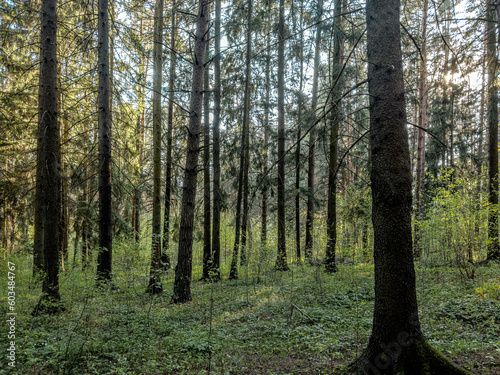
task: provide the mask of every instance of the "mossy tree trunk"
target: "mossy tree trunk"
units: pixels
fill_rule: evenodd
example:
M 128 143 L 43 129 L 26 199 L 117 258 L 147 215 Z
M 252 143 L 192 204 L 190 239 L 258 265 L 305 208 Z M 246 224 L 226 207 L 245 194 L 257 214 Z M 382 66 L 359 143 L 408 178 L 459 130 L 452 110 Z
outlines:
M 357 374 L 464 374 L 468 373 L 456 368 L 426 342 L 422 334 L 419 321 L 412 248 L 411 211 L 412 205 L 412 182 L 406 118 L 401 47 L 399 0 L 368 0 L 366 5 L 367 31 L 368 73 L 370 104 L 371 185 L 372 189 L 372 218 L 374 230 L 375 290 L 375 301 L 372 332 L 367 347 L 361 355 L 351 366 L 351 370 Z

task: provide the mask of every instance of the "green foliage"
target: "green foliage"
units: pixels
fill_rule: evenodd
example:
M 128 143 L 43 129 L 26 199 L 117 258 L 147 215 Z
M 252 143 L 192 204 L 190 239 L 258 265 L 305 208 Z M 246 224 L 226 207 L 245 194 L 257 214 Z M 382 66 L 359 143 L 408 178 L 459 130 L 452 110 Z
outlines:
M 479 177 L 460 173 L 454 170 L 443 171 L 439 178 L 430 178 L 430 183 L 433 187 L 427 194 L 430 201 L 426 207 L 426 217 L 422 220 L 415 220 L 415 224 L 420 231 L 421 238 L 420 245 L 423 250 L 423 261 L 435 264 L 448 264 L 452 263 L 459 267 L 464 276 L 473 279 L 477 261 L 483 259 L 486 253 L 488 203 L 486 192 L 479 186 L 484 176 Z
M 335 275 L 324 275 L 323 266 L 312 267 L 292 263 L 290 272 L 271 272 L 274 257 L 260 267 L 250 265 L 237 281 L 224 280 L 214 284 L 198 282 L 202 268 L 194 267 L 193 302 L 182 305 L 170 304 L 174 273 L 163 274 L 162 281 L 166 292 L 160 296 L 151 296 L 144 293 L 148 280 L 149 248 L 116 240 L 114 258 L 114 280 L 117 290 L 96 291 L 94 267 L 68 269 L 67 274 L 61 274 L 61 294 L 66 310 L 56 316 L 44 315 L 34 318 L 30 314 L 39 297 L 39 287 L 31 283 L 30 258 L 25 255 L 10 258 L 16 265 L 16 308 L 18 313 L 16 330 L 17 360 L 15 374 L 189 374 L 208 374 L 209 363 L 213 374 L 260 373 L 264 374 L 337 373 L 365 346 L 371 330 L 374 298 L 372 265 L 344 266 Z M 492 265 L 481 269 L 475 281 L 463 280 L 456 268 L 442 267 L 417 269 L 417 274 L 421 321 L 425 335 L 435 347 L 453 359 L 465 357 L 465 365 L 485 374 L 496 369 L 490 363 L 499 359 L 500 301 L 494 293 L 498 288 L 500 269 Z M 2 325 L 0 334 L 4 337 L 6 325 Z M 2 275 L 6 265 L 1 264 Z M 229 271 L 223 267 L 223 276 Z

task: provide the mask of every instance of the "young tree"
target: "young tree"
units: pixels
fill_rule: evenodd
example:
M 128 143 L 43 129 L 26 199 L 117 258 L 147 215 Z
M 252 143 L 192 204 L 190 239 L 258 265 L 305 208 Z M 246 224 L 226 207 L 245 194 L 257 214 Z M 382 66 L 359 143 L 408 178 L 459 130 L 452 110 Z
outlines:
M 421 374 L 425 373 L 448 374 L 466 374 L 467 372 L 456 368 L 426 342 L 421 330 L 418 315 L 412 247 L 411 214 L 412 200 L 410 159 L 407 128 L 401 47 L 399 0 L 368 0 L 366 4 L 368 72 L 370 107 L 371 180 L 372 196 L 372 218 L 374 231 L 375 287 L 375 302 L 372 333 L 366 349 L 351 367 L 358 374 Z
M 60 179 L 58 158 L 59 154 L 59 135 L 57 97 L 57 0 L 42 0 L 42 23 L 40 39 L 40 58 L 38 132 L 37 188 L 37 200 L 41 205 L 42 221 L 43 221 L 41 238 L 43 259 L 43 268 L 44 274 L 41 299 L 36 306 L 33 315 L 37 315 L 44 312 L 53 313 L 59 310 L 60 297 L 59 288 L 59 266 L 60 244 L 59 229 L 61 210 L 59 195 Z
M 285 7 L 284 0 L 280 0 L 279 5 L 278 43 L 278 134 L 278 169 L 277 196 L 278 242 L 278 246 L 277 257 L 275 265 L 275 270 L 286 271 L 290 269 L 287 264 L 285 222 L 285 115 L 284 111 L 285 93 L 284 75 L 285 71 L 285 22 L 284 9 Z
M 205 67 L 205 46 L 207 42 L 206 36 L 209 22 L 210 2 L 206 0 L 200 0 L 196 25 L 191 93 L 189 125 L 187 137 L 187 152 L 183 184 L 183 191 L 181 205 L 181 215 L 178 250 L 178 263 L 176 268 L 172 301 L 176 303 L 183 303 L 191 300 L 192 254 L 196 189 L 200 134 L 200 126 L 202 114 L 203 79 Z
M 99 77 L 98 106 L 99 146 L 99 249 L 97 271 L 97 279 L 99 283 L 104 282 L 111 282 L 112 258 L 112 208 L 111 201 L 112 197 L 111 182 L 111 136 L 110 103 L 109 56 L 109 31 L 108 0 L 99 0 L 98 5 L 98 73 Z
M 162 287 L 160 275 L 162 269 L 161 264 L 161 200 L 160 198 L 161 178 L 161 106 L 162 73 L 163 61 L 162 55 L 163 51 L 163 0 L 157 0 L 156 5 L 154 23 L 153 72 L 153 154 L 153 204 L 152 227 L 152 251 L 149 284 L 147 288 L 147 293 L 158 294 L 162 292 Z

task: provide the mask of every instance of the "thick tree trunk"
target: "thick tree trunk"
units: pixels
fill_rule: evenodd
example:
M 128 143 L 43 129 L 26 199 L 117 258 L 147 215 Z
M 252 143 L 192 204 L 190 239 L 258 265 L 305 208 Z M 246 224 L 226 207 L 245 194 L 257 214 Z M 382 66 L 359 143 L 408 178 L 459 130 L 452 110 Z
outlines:
M 38 115 L 39 129 L 39 148 L 37 166 L 41 171 L 37 173 L 37 179 L 40 178 L 39 201 L 42 205 L 41 209 L 43 224 L 42 242 L 43 246 L 43 266 L 44 274 L 41 298 L 33 311 L 33 315 L 57 312 L 60 308 L 59 280 L 60 244 L 59 230 L 61 212 L 60 197 L 60 178 L 58 158 L 59 154 L 59 137 L 57 95 L 57 0 L 43 0 L 42 5 L 42 23 L 40 45 L 39 111 Z
M 314 196 L 315 162 L 315 130 L 311 129 L 309 137 L 308 160 L 308 195 L 306 221 L 305 250 L 305 258 L 310 263 L 312 262 L 312 258 L 314 239 L 313 233 L 314 227 L 315 200 Z M 312 98 L 311 108 L 314 114 L 315 113 L 318 100 L 318 83 L 321 47 L 321 35 L 322 25 L 319 23 L 321 20 L 323 12 L 323 0 L 319 0 L 317 6 L 317 13 L 316 22 L 318 23 L 316 31 L 315 44 L 314 64 L 313 69 Z
M 216 13 L 215 18 L 215 35 L 214 46 L 215 50 L 214 63 L 214 110 L 213 133 L 213 212 L 212 235 L 212 249 L 213 255 L 212 268 L 213 266 L 211 277 L 214 281 L 220 280 L 220 223 L 221 201 L 220 176 L 220 117 L 221 95 L 221 80 L 220 55 L 221 51 L 220 47 L 221 21 L 221 0 L 215 0 Z
M 424 201 L 425 171 L 425 134 L 426 122 L 427 100 L 427 59 L 426 36 L 427 24 L 428 0 L 423 0 L 423 7 L 422 29 L 421 40 L 422 38 L 421 51 L 422 61 L 420 62 L 419 93 L 418 132 L 416 178 L 416 216 L 418 220 L 423 220 L 424 216 Z M 416 224 L 414 238 L 414 253 L 416 258 L 420 257 L 422 252 L 420 245 L 420 228 Z
M 211 211 L 210 156 L 210 121 L 209 117 L 210 113 L 210 80 L 208 67 L 206 67 L 204 74 L 204 92 L 203 97 L 204 105 L 204 125 L 203 134 L 204 138 L 203 147 L 203 162 L 204 180 L 203 191 L 204 213 L 204 218 L 203 225 L 204 229 L 203 244 L 203 267 L 202 280 L 208 280 L 210 276 L 212 258 L 211 249 Z M 209 61 L 209 41 L 206 44 L 206 61 Z M 207 40 L 210 39 L 210 33 L 207 31 Z
M 290 269 L 287 264 L 286 243 L 285 210 L 285 128 L 285 115 L 284 111 L 285 89 L 284 77 L 285 73 L 285 33 L 284 0 L 280 0 L 279 5 L 278 45 L 278 136 L 278 163 L 277 202 L 278 235 L 277 242 L 278 249 L 275 270 L 286 271 Z
M 191 300 L 192 256 L 194 217 L 200 138 L 200 126 L 202 114 L 203 80 L 205 65 L 205 48 L 210 8 L 208 0 L 200 0 L 196 28 L 191 95 L 189 124 L 187 142 L 187 154 L 185 168 L 181 206 L 181 214 L 178 250 L 178 263 L 176 267 L 172 302 L 177 303 L 183 303 Z
M 499 191 L 498 170 L 498 122 L 499 118 L 498 111 L 498 87 L 496 82 L 498 71 L 498 59 L 496 51 L 496 29 L 495 22 L 496 18 L 495 5 L 491 0 L 486 0 L 487 6 L 487 70 L 488 74 L 487 87 L 487 118 L 489 134 L 488 156 L 489 164 L 489 196 L 488 200 L 490 207 L 488 218 L 488 243 L 487 260 L 500 260 L 500 247 L 498 239 L 499 232 L 498 227 L 498 195 Z
M 153 71 L 153 116 L 152 120 L 153 124 L 153 203 L 152 226 L 152 245 L 151 258 L 150 277 L 149 284 L 147 288 L 147 293 L 158 294 L 162 292 L 162 287 L 160 274 L 162 270 L 161 262 L 161 199 L 160 195 L 161 191 L 161 121 L 162 113 L 161 102 L 163 55 L 163 0 L 156 0 L 156 4 L 154 24 Z
M 168 100 L 167 125 L 167 145 L 166 154 L 167 154 L 165 178 L 165 202 L 164 215 L 163 238 L 163 249 L 161 258 L 161 262 L 164 270 L 168 270 L 170 267 L 170 229 L 172 180 L 172 161 L 173 126 L 174 104 L 175 76 L 177 62 L 175 41 L 177 33 L 176 18 L 176 0 L 173 0 L 172 7 L 170 51 L 169 85 Z
M 367 27 L 368 71 L 370 106 L 371 179 L 372 195 L 372 218 L 374 231 L 375 287 L 375 302 L 372 333 L 367 347 L 351 368 L 358 374 L 419 374 L 430 373 L 443 375 L 450 374 L 465 374 L 466 372 L 455 368 L 426 342 L 421 331 L 418 315 L 412 247 L 411 215 L 412 203 L 412 181 L 407 131 L 400 36 L 400 0 L 368 0 L 366 7 Z
M 336 251 L 337 233 L 337 217 L 336 213 L 337 195 L 338 146 L 339 130 L 341 120 L 341 105 L 340 100 L 342 92 L 342 80 L 340 76 L 342 68 L 342 59 L 343 41 L 341 19 L 343 0 L 336 0 L 334 12 L 334 47 L 332 63 L 332 74 L 331 79 L 332 101 L 330 143 L 329 158 L 328 200 L 327 219 L 327 241 L 325 263 L 325 271 L 329 273 L 337 272 L 335 253 Z

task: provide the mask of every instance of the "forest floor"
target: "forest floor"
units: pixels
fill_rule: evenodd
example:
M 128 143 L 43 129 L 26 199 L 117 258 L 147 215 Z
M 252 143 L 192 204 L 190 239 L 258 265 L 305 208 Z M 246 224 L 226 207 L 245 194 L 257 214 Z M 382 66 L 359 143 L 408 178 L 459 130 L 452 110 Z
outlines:
M 133 266 L 134 262 L 115 262 L 114 280 L 117 290 L 100 291 L 95 288 L 94 269 L 71 268 L 61 275 L 61 294 L 66 311 L 55 316 L 32 317 L 31 313 L 39 298 L 40 286 L 30 282 L 30 258 L 21 256 L 8 259 L 16 264 L 16 365 L 9 369 L 4 353 L 0 373 L 19 374 L 327 374 L 338 374 L 359 354 L 366 343 L 371 329 L 374 296 L 373 287 L 373 264 L 342 266 L 335 275 L 326 275 L 321 268 L 292 263 L 290 272 L 276 272 L 255 268 L 240 268 L 240 280 L 232 281 L 225 280 L 214 284 L 195 281 L 192 288 L 193 302 L 174 306 L 170 301 L 174 274 L 172 270 L 163 277 L 164 295 L 152 296 L 145 294 L 148 276 Z M 466 280 L 452 267 L 425 268 L 417 264 L 418 295 L 422 328 L 430 343 L 456 363 L 476 374 L 500 374 L 500 267 L 492 265 L 478 269 L 475 280 Z M 7 281 L 1 280 L 2 293 L 0 310 L 7 313 Z M 0 330 L 3 353 L 7 350 L 7 323 L 2 323 Z M 2 262 L 0 275 L 7 275 L 6 262 Z

